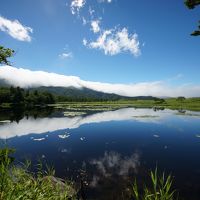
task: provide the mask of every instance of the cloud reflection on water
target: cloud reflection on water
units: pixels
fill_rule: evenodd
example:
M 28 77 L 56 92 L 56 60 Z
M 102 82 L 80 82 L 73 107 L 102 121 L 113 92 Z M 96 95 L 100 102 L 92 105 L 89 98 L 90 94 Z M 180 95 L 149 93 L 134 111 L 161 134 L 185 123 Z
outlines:
M 140 163 L 139 158 L 139 153 L 136 152 L 129 157 L 122 157 L 122 155 L 118 153 L 113 151 L 109 152 L 105 151 L 104 156 L 98 159 L 94 159 L 90 161 L 90 162 L 91 165 L 95 165 L 101 174 L 102 175 L 106 177 L 108 177 L 115 173 L 120 176 L 124 176 L 128 175 L 130 169 L 134 169 L 134 172 L 137 172 L 137 167 L 138 167 Z
M 127 177 L 129 175 L 130 171 L 137 173 L 138 169 L 140 165 L 140 155 L 137 151 L 132 154 L 133 155 L 127 156 L 123 156 L 119 153 L 114 151 L 107 152 L 109 151 L 105 151 L 104 156 L 97 159 L 93 159 L 89 161 L 89 165 L 94 167 L 95 169 L 90 182 L 90 186 L 92 187 L 96 187 L 99 181 L 102 179 L 115 177 L 116 179 L 116 176 L 123 178 Z
M 31 134 L 31 133 L 38 134 L 55 131 L 57 130 L 77 128 L 85 124 L 105 122 L 112 121 L 135 120 L 140 122 L 144 122 L 157 123 L 163 118 L 168 116 L 168 115 L 172 114 L 172 111 L 158 111 L 156 112 L 151 109 L 139 109 L 129 108 L 126 108 L 113 111 L 108 111 L 89 115 L 85 116 L 67 117 L 53 118 L 36 118 L 38 119 L 30 118 L 28 119 L 24 118 L 18 122 L 4 123 L 0 125 L 0 138 L 4 139 L 9 138 Z

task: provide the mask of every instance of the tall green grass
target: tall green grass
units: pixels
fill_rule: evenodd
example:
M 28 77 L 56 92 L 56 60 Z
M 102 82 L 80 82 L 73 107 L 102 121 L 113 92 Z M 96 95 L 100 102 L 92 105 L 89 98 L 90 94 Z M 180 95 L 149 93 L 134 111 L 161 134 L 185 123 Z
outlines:
M 9 148 L 5 148 L 0 150 L 0 200 L 71 200 L 75 199 L 75 191 L 72 184 L 56 178 L 54 177 L 55 171 L 51 168 L 47 168 L 46 172 L 41 169 L 43 168 L 41 163 L 38 164 L 37 169 L 38 169 L 36 174 L 33 174 L 28 170 L 30 166 L 30 162 L 28 162 L 22 166 L 17 166 L 13 164 L 14 158 L 10 155 L 15 151 Z
M 145 186 L 141 187 L 144 189 L 140 190 L 137 188 L 139 188 L 137 184 L 136 179 L 133 185 L 132 190 L 134 200 L 176 200 L 174 199 L 178 200 L 178 197 L 175 190 L 172 189 L 172 179 L 171 175 L 166 176 L 164 173 L 160 176 L 158 174 L 157 167 L 156 169 L 153 173 L 151 170 L 150 175 L 151 184 L 149 187 Z

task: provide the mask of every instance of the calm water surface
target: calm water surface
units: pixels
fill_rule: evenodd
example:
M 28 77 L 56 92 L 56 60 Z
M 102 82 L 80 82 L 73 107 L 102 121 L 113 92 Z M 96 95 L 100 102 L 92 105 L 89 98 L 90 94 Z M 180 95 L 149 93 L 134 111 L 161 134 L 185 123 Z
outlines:
M 169 110 L 155 111 L 151 109 L 142 109 L 126 108 L 121 110 L 94 113 L 81 116 L 71 117 L 65 117 L 61 111 L 52 113 L 48 112 L 42 115 L 23 115 L 15 120 L 10 113 L 1 113 L 0 134 L 0 139 L 6 139 L 9 146 L 16 148 L 16 160 L 21 161 L 28 159 L 32 160 L 33 164 L 39 159 L 55 167 L 57 176 L 70 179 L 78 183 L 83 180 L 87 199 L 122 199 L 123 195 L 131 185 L 136 177 L 140 185 L 148 182 L 148 176 L 149 170 L 153 169 L 157 166 L 161 172 L 171 173 L 174 178 L 174 185 L 186 200 L 200 200 L 200 113 L 187 111 L 186 113 L 181 113 Z

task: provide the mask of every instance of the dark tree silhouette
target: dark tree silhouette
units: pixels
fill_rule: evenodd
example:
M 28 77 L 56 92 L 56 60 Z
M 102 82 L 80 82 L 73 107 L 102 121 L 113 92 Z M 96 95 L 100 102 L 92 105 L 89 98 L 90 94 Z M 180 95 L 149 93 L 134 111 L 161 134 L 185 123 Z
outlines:
M 193 9 L 197 6 L 200 5 L 200 0 L 185 0 L 185 4 L 189 9 Z M 200 20 L 199 23 L 198 30 L 196 30 L 190 34 L 193 36 L 199 36 L 200 34 Z
M 200 5 L 200 0 L 186 0 L 185 3 L 185 4 L 189 9 L 193 9 L 197 6 Z

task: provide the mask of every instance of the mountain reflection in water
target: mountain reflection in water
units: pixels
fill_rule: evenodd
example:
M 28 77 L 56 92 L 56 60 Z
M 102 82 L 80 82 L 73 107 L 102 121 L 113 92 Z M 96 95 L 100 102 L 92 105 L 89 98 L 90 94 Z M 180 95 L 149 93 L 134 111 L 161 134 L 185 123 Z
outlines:
M 156 112 L 151 109 L 141 109 L 127 108 L 114 111 L 110 111 L 93 114 L 84 116 L 68 117 L 54 117 L 48 118 L 50 117 L 40 118 L 42 117 L 35 118 L 31 117 L 27 118 L 25 117 L 18 122 L 4 123 L 0 126 L 1 138 L 9 138 L 17 136 L 21 136 L 26 135 L 32 133 L 39 134 L 47 132 L 51 132 L 56 130 L 65 129 L 71 129 L 80 127 L 81 125 L 93 123 L 97 123 L 113 121 L 132 120 L 136 120 L 141 122 L 145 122 L 158 123 L 162 118 L 166 117 L 171 114 L 166 111 L 158 111 Z

